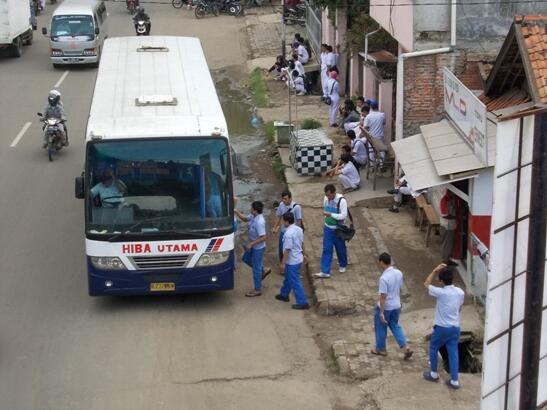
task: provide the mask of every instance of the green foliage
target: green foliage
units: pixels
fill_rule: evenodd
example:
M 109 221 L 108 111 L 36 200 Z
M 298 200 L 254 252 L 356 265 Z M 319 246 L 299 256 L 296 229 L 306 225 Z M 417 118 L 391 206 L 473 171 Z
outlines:
M 267 103 L 267 87 L 261 69 L 257 67 L 251 73 L 249 77 L 248 84 L 254 95 L 255 102 L 257 107 L 266 107 Z
M 316 129 L 321 128 L 322 124 L 317 120 L 311 118 L 307 118 L 303 120 L 301 124 L 301 129 Z
M 281 158 L 277 153 L 272 159 L 272 168 L 274 173 L 279 180 L 285 183 L 286 183 L 286 181 L 284 171 L 286 167 L 282 162 Z
M 317 7 L 324 8 L 328 8 L 331 12 L 329 17 L 330 17 L 334 25 L 335 23 L 335 13 L 332 12 L 337 9 L 342 9 L 347 8 L 348 14 L 348 20 L 351 25 L 353 18 L 364 13 L 368 13 L 370 6 L 370 0 L 315 0 L 314 3 Z
M 351 53 L 356 53 L 364 50 L 365 44 L 365 38 L 366 34 L 379 28 L 379 25 L 367 14 L 362 14 L 352 19 L 352 23 L 346 34 L 346 50 Z M 369 37 L 369 52 L 381 50 L 386 50 L 396 55 L 397 53 L 397 42 L 388 32 L 382 29 L 380 31 Z
M 273 121 L 269 121 L 264 124 L 264 130 L 266 138 L 267 143 L 270 144 L 274 142 L 275 130 L 274 122 Z

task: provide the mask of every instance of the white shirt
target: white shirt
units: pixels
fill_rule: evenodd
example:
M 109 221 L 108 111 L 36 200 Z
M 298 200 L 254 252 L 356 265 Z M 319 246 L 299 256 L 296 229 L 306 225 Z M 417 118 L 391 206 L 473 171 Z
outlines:
M 378 294 L 386 294 L 386 298 L 384 306 L 384 310 L 388 311 L 390 310 L 401 309 L 400 295 L 400 291 L 403 281 L 403 275 L 401 271 L 391 266 L 387 267 L 380 277 Z
M 363 165 L 366 161 L 366 153 L 365 142 L 358 138 L 355 138 L 352 142 L 352 151 L 354 159 L 361 165 Z
M 266 225 L 265 220 L 262 214 L 258 214 L 254 217 L 252 214 L 248 214 L 247 217 L 249 221 L 249 239 L 251 242 L 256 240 L 261 237 L 266 235 Z M 260 249 L 265 248 L 266 244 L 264 241 L 253 246 L 253 249 Z
M 328 64 L 326 65 L 331 67 L 335 66 L 336 62 L 336 58 L 333 52 L 328 52 L 327 54 L 326 52 L 325 63 Z
M 329 78 L 327 84 L 327 96 L 329 96 L 332 100 L 337 101 L 338 101 L 340 97 L 339 92 L 339 86 L 338 81 L 332 78 Z
M 106 201 L 102 203 L 102 207 L 112 207 L 125 201 L 123 194 L 118 187 L 115 179 L 108 187 L 102 182 L 94 186 L 91 190 L 92 197 L 94 198 L 98 195 L 101 201 L 106 200 Z
M 321 70 L 326 72 L 327 68 L 327 53 L 325 52 L 321 52 L 320 56 L 321 66 Z
M 435 314 L 435 325 L 442 327 L 459 327 L 460 325 L 459 315 L 460 309 L 464 302 L 464 294 L 463 290 L 452 285 L 441 287 L 436 287 L 430 284 L 428 287 L 429 294 L 437 299 Z
M 304 45 L 300 44 L 297 49 L 298 59 L 302 64 L 306 64 L 307 63 L 309 59 L 309 55 L 307 50 Z
M 325 226 L 332 229 L 336 229 L 337 223 L 343 223 L 346 218 L 348 214 L 347 204 L 347 200 L 342 195 L 337 193 L 333 200 L 329 200 L 325 195 L 324 200 L 324 211 L 332 213 L 330 217 L 325 217 Z M 338 210 L 338 202 L 340 205 Z M 341 201 L 340 198 L 344 198 Z
M 283 239 L 283 250 L 289 250 L 289 254 L 286 263 L 289 265 L 294 265 L 299 264 L 303 262 L 303 253 L 302 249 L 304 237 L 303 230 L 299 227 L 291 223 L 287 228 L 284 234 Z
M 284 202 L 280 202 L 277 208 L 276 213 L 276 217 L 282 217 L 285 213 L 290 211 L 294 216 L 295 221 L 294 224 L 301 227 L 302 215 L 302 210 L 300 205 L 293 201 L 292 200 L 288 207 Z M 282 222 L 281 228 L 281 232 L 285 232 L 286 228 Z
M 290 84 L 291 88 L 295 90 L 300 93 L 305 93 L 305 87 L 303 78 L 300 76 L 299 76 L 295 78 L 294 77 L 292 78 Z
M 375 111 L 371 110 L 364 120 L 363 124 L 365 128 L 369 127 L 369 131 L 372 137 L 382 140 L 384 139 L 384 131 L 385 115 L 383 112 Z
M 354 164 L 352 162 L 348 162 L 343 166 L 341 170 L 341 174 L 347 176 L 350 182 L 354 185 L 360 185 L 360 178 L 359 173 L 356 168 Z

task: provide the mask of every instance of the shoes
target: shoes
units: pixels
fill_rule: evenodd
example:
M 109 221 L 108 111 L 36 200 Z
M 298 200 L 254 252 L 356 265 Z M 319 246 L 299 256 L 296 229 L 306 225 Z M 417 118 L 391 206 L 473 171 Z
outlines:
M 306 310 L 310 308 L 309 304 L 305 303 L 307 304 L 294 304 L 292 305 L 292 309 L 299 310 Z
M 256 297 L 261 295 L 261 292 L 259 291 L 253 290 L 248 292 L 244 295 L 247 297 Z
M 262 274 L 262 280 L 264 280 L 271 272 L 271 268 L 265 268 L 267 269 L 263 269 Z
M 450 379 L 448 380 L 446 380 L 445 384 L 450 388 L 454 390 L 457 390 L 461 387 L 460 386 L 459 384 L 453 384 Z
M 325 273 L 322 272 L 314 274 L 315 277 L 320 278 L 330 278 L 331 276 L 332 275 Z
M 290 300 L 288 296 L 286 297 L 282 296 L 281 294 L 277 294 L 276 296 L 275 294 L 275 299 L 281 301 L 285 302 L 289 302 L 289 300 Z
M 437 382 L 439 381 L 439 377 L 434 378 L 436 377 L 431 376 L 431 372 L 430 371 L 427 371 L 423 372 L 423 378 L 428 381 L 433 382 Z
M 397 189 L 390 189 L 386 191 L 388 192 L 386 193 L 394 195 L 395 194 L 399 193 L 399 190 Z
M 330 125 L 332 126 L 330 127 L 334 127 L 336 128 L 339 126 L 335 123 Z
M 346 271 L 346 267 L 339 267 L 339 272 L 341 273 L 345 273 Z
M 389 209 L 388 207 L 388 211 L 395 213 L 399 213 L 399 208 L 393 205 L 393 207 L 392 205 Z

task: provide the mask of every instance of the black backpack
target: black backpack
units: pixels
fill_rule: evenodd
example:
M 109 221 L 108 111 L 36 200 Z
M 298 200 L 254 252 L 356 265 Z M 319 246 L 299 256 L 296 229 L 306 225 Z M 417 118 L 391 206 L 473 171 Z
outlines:
M 303 80 L 306 93 L 310 94 L 311 93 L 313 89 L 313 85 L 311 81 L 307 75 L 305 74 L 299 76 L 303 79 Z

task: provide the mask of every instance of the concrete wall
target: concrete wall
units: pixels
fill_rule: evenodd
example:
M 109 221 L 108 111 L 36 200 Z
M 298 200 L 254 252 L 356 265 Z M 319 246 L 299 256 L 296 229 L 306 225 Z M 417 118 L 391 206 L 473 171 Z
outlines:
M 394 85 L 392 80 L 382 80 L 378 85 L 378 96 L 380 112 L 381 111 L 385 113 L 386 123 L 384 131 L 385 133 L 385 141 L 390 141 L 395 138 L 393 138 L 393 115 L 394 111 L 393 96 L 393 91 Z
M 413 9 L 414 23 L 414 33 L 425 31 L 450 31 L 450 7 L 447 3 L 447 0 L 415 0 Z M 431 3 L 439 3 L 439 6 L 433 5 Z M 425 5 L 419 5 L 422 3 L 428 3 Z
M 390 0 L 371 0 L 370 5 L 370 16 L 395 38 L 402 46 L 407 51 L 414 51 L 414 40 L 413 31 L 414 11 L 412 6 L 401 6 L 390 8 Z M 397 4 L 413 4 L 411 0 L 397 0 Z
M 350 70 L 349 87 L 349 92 L 350 96 L 359 95 L 363 95 L 363 90 L 359 89 L 359 55 L 353 55 L 349 61 Z

